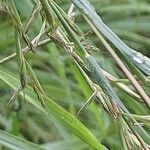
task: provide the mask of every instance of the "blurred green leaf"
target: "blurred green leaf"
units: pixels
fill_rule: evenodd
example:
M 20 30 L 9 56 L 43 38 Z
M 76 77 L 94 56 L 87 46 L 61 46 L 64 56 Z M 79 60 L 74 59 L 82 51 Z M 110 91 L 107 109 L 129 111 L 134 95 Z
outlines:
M 78 120 L 68 112 L 65 110 L 60 106 L 51 100 L 50 98 L 46 97 L 44 98 L 45 102 L 48 107 L 48 109 L 44 109 L 40 104 L 39 101 L 35 100 L 38 98 L 33 97 L 33 90 L 30 88 L 32 87 L 27 87 L 26 92 L 25 98 L 31 103 L 39 109 L 46 113 L 46 114 L 50 114 L 53 117 L 59 122 L 68 130 L 75 135 L 98 150 L 103 150 L 103 145 L 101 145 L 97 138 Z M 14 89 L 16 90 L 19 84 L 19 81 L 13 77 L 4 72 L 5 71 L 0 70 L 0 79 L 2 80 Z
M 43 150 L 45 149 L 40 146 L 30 142 L 18 137 L 19 136 L 16 136 L 5 131 L 0 130 L 0 144 L 1 144 L 13 150 Z

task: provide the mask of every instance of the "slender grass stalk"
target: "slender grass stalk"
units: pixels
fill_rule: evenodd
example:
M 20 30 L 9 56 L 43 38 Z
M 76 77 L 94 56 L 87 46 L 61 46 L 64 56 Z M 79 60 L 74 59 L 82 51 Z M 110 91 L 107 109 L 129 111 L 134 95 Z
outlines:
M 51 1 L 50 3 L 52 8 L 57 15 L 57 16 L 62 23 L 64 27 L 68 33 L 71 38 L 74 39 L 75 43 L 77 44 L 80 49 L 81 50 L 82 50 L 84 54 L 86 59 L 90 65 L 90 69 L 92 69 L 92 71 L 93 75 L 98 82 L 99 84 L 105 92 L 106 92 L 110 99 L 112 104 L 113 104 L 115 113 L 118 108 L 119 105 L 124 111 L 129 113 L 128 111 L 121 102 L 116 94 L 109 83 L 109 82 L 105 76 L 104 76 L 102 72 L 99 72 L 100 68 L 100 67 L 97 63 L 94 58 L 87 53 L 84 47 L 80 42 L 76 36 L 67 23 L 67 20 L 64 19 L 57 9 L 53 3 L 55 2 Z M 132 116 L 130 117 L 135 121 L 136 121 Z M 118 103 L 114 103 L 115 100 Z M 107 87 L 103 86 L 106 85 L 107 85 Z M 141 128 L 140 125 L 139 127 Z M 96 68 L 97 66 L 97 70 Z M 95 73 L 96 71 L 96 75 Z
M 80 36 L 84 34 L 83 33 L 80 29 L 68 16 L 56 3 L 54 3 L 56 7 L 61 14 L 64 18 L 66 21 L 67 19 L 67 22 L 72 30 L 78 35 Z
M 12 54 L 0 60 L 0 64 L 6 63 L 7 62 L 15 58 L 16 58 L 17 54 L 15 53 Z M 39 43 L 38 44 L 34 44 L 33 45 L 38 47 L 49 43 L 52 41 L 50 39 L 47 39 L 39 41 Z M 23 53 L 26 53 L 30 51 L 30 50 L 29 46 L 26 46 L 26 47 L 22 49 Z M 32 43 L 34 43 L 35 40 L 33 38 Z
M 33 9 L 30 17 L 29 18 L 29 19 L 25 25 L 24 26 L 24 31 L 26 34 L 31 27 L 34 22 L 38 16 L 41 9 L 41 5 L 39 2 Z
M 98 31 L 103 33 L 118 49 L 121 53 L 137 66 L 138 68 L 142 70 L 145 74 L 150 75 L 150 59 L 142 54 L 138 52 L 137 52 L 129 47 L 124 43 L 123 42 L 111 29 L 106 26 L 93 8 L 91 4 L 90 4 L 88 0 L 72 0 L 76 7 L 92 21 L 94 25 L 97 29 Z
M 50 4 L 52 8 L 61 22 L 68 33 L 69 34 L 71 39 L 73 39 L 73 40 L 76 44 L 78 47 L 78 51 L 81 55 L 82 56 L 86 55 L 87 53 L 84 47 L 81 43 L 80 41 L 70 27 L 67 22 L 67 20 L 65 20 L 54 4 L 54 1 L 50 1 Z
M 85 58 L 87 59 L 88 63 L 90 63 L 90 67 L 91 67 L 90 69 L 92 68 L 93 69 L 92 67 L 94 67 L 96 69 L 95 67 L 95 64 L 97 67 L 99 66 L 96 61 L 94 60 L 94 58 L 91 57 L 87 52 L 82 44 L 81 43 L 73 31 L 72 31 L 72 29 L 69 27 L 69 25 L 67 24 L 67 21 L 62 16 L 53 3 L 53 1 L 50 2 L 50 4 L 55 13 L 56 13 L 60 21 L 61 21 L 62 24 L 62 23 L 65 29 L 65 28 L 69 35 L 74 41 L 77 45 L 79 47 L 80 50 L 84 54 Z M 110 91 L 109 90 L 107 92 L 110 92 L 111 91 L 111 93 L 107 93 L 110 96 L 110 98 L 113 101 L 118 99 L 116 98 L 117 96 L 114 97 L 114 95 L 113 95 L 114 92 L 112 92 L 113 90 L 112 90 L 112 87 Z M 103 80 L 103 78 L 102 79 L 100 79 L 102 82 L 99 82 L 100 86 L 102 86 L 105 89 L 104 85 L 100 85 L 103 84 L 103 82 L 105 83 L 107 81 L 107 83 L 105 85 L 107 85 L 108 82 L 107 79 L 105 78 L 106 81 L 102 81 Z M 99 75 L 100 75 L 99 78 L 101 78 L 101 75 L 104 77 L 103 73 L 101 71 Z M 98 71 L 100 67 L 99 68 L 97 68 Z M 94 61 L 94 63 L 91 62 Z M 115 108 L 115 109 L 117 109 Z M 101 74 L 102 73 L 102 74 Z M 109 86 L 110 87 L 110 86 Z M 105 90 L 106 91 L 106 90 Z
M 19 70 L 20 76 L 21 85 L 24 89 L 26 85 L 26 66 L 24 56 L 21 48 L 20 39 L 20 35 L 18 31 L 16 31 L 16 41 L 17 45 L 16 43 L 17 47 L 16 45 L 17 49 L 16 47 L 16 53 L 18 57 Z
M 126 121 L 131 130 L 134 134 L 140 143 L 143 149 L 145 150 L 149 150 L 148 146 L 147 145 L 141 137 L 135 130 L 130 123 L 127 122 L 129 121 Z M 124 119 L 125 119 L 125 118 L 124 117 Z
M 101 35 L 94 26 L 88 18 L 84 17 L 90 26 L 101 41 L 104 45 L 115 60 L 116 61 L 118 65 L 122 70 L 131 82 L 137 91 L 143 99 L 143 101 L 148 105 L 146 106 L 150 107 L 150 99 L 149 97 L 140 85 L 132 74 L 125 65 L 119 57 L 114 51 L 111 47 L 107 42 Z
M 9 7 L 8 10 L 9 10 L 11 15 L 13 16 L 11 17 L 15 19 L 13 20 L 14 22 L 14 26 L 15 24 L 16 28 L 20 28 L 22 25 L 22 23 L 19 15 L 13 0 L 6 0 L 7 6 Z
M 0 24 L 0 33 L 4 33 L 12 30 L 11 26 L 15 27 L 15 40 L 11 37 L 11 41 L 0 41 L 0 48 L 12 46 L 14 41 L 16 45 L 16 53 L 13 54 L 0 60 L 0 64 L 6 63 L 0 66 L 0 80 L 1 80 L 15 90 L 10 99 L 7 106 L 10 106 L 14 101 L 17 98 L 8 116 L 11 118 L 11 123 L 7 122 L 7 116 L 2 116 L 0 123 L 0 128 L 4 123 L 7 131 L 7 124 L 13 128 L 8 130 L 18 136 L 20 135 L 37 143 L 42 140 L 46 147 L 42 148 L 18 137 L 0 131 L 2 138 L 0 138 L 0 143 L 8 148 L 17 149 L 34 149 L 49 149 L 55 145 L 55 143 L 46 143 L 55 137 L 63 140 L 56 142 L 62 150 L 66 139 L 68 144 L 73 134 L 83 141 L 82 146 L 89 150 L 89 145 L 96 150 L 103 150 L 108 149 L 103 145 L 109 145 L 109 149 L 122 149 L 126 150 L 131 149 L 139 149 L 148 150 L 150 146 L 148 145 L 150 140 L 149 133 L 150 126 L 149 123 L 149 107 L 145 109 L 145 103 L 141 100 L 147 96 L 146 102 L 149 104 L 148 96 L 149 88 L 149 78 L 145 75 L 150 75 L 149 68 L 150 59 L 132 49 L 122 42 L 120 38 L 107 27 L 92 7 L 88 0 L 74 0 L 67 13 L 53 0 L 35 0 L 19 3 L 13 0 L 4 0 L 4 6 L 0 4 L 0 11 L 4 11 L 0 17 L 5 22 Z M 102 69 L 102 65 L 97 62 L 97 57 L 93 56 L 102 50 L 93 45 L 93 36 L 95 36 L 93 30 L 103 44 L 113 57 L 125 73 L 128 78 L 116 78 L 106 71 L 109 68 Z M 135 17 L 134 21 L 140 22 L 140 19 L 146 20 L 144 12 L 149 13 L 148 8 L 143 5 L 142 12 L 140 12 L 139 2 L 137 7 L 129 7 L 135 9 L 129 12 Z M 7 98 L 9 89 L 5 87 L 2 82 L 1 88 L 3 93 L 0 108 L 0 113 L 5 111 L 5 100 L 3 104 L 3 99 Z M 133 35 L 134 41 L 127 37 L 128 42 L 137 42 L 132 44 L 137 44 L 136 47 L 140 46 L 145 43 L 145 48 L 149 45 L 147 40 L 137 38 Z M 82 18 L 77 18 L 80 11 L 90 27 L 90 31 L 83 33 L 81 26 L 88 27 L 81 19 L 81 25 L 75 24 Z M 110 14 L 104 14 L 104 17 L 110 17 L 113 22 L 113 12 L 117 12 L 121 10 L 113 10 L 115 6 L 105 7 L 101 9 L 104 13 L 110 11 Z M 14 70 L 14 62 L 7 64 L 6 62 L 16 57 L 19 69 L 20 81 L 14 77 L 18 74 Z M 36 60 L 35 53 L 40 45 L 44 45 L 49 42 L 52 43 L 41 48 L 38 57 L 43 61 Z M 74 147 L 72 143 L 65 145 L 65 150 L 72 146 L 76 149 L 82 149 L 78 144 Z M 22 97 L 28 102 L 32 104 L 25 107 L 21 101 Z M 114 45 L 117 49 L 112 49 L 110 45 L 104 38 L 103 35 Z M 8 17 L 4 18 L 5 15 L 11 16 L 13 25 L 11 25 Z M 51 132 L 51 126 L 55 128 L 59 131 L 56 133 Z M 81 99 L 88 99 L 83 105 L 79 104 Z M 62 128 L 54 122 L 53 118 L 63 126 Z M 87 105 L 91 105 L 88 110 L 83 111 Z M 35 52 L 31 55 L 25 55 L 30 51 Z M 96 134 L 96 138 L 89 129 L 90 128 Z M 112 74 L 118 72 L 112 68 Z M 114 143 L 114 138 L 121 142 Z M 80 118 L 85 123 L 81 124 Z M 7 53 L 6 49 L 1 52 Z M 22 49 L 23 44 L 27 45 Z M 25 122 L 28 128 L 24 127 Z M 121 16 L 116 16 L 116 20 Z M 141 94 L 136 93 L 136 89 Z M 80 116 L 75 116 L 81 112 Z M 33 114 L 30 118 L 28 114 Z M 76 11 L 75 7 L 80 10 Z M 142 4 L 147 0 L 143 0 Z M 33 64 L 33 69 L 30 65 Z M 145 12 L 143 8 L 146 8 Z M 48 40 L 45 36 L 48 36 Z M 50 98 L 52 96 L 54 100 Z M 120 77 L 124 74 L 119 75 Z
M 48 32 L 49 32 L 49 28 L 47 29 L 45 29 L 45 21 L 41 27 L 41 31 L 40 29 L 39 33 L 31 42 L 33 46 L 34 48 L 35 46 L 35 48 L 46 44 L 52 41 L 48 38 L 43 40 L 40 40 L 43 35 Z M 18 54 L 14 53 L 0 60 L 0 64 L 6 63 L 8 61 L 15 58 L 17 55 Z M 25 53 L 29 52 L 31 50 L 29 46 L 27 46 L 21 50 L 23 51 L 21 52 Z
M 38 79 L 33 71 L 31 67 L 27 61 L 25 61 L 27 69 L 27 70 L 33 81 L 38 90 L 39 90 L 41 94 L 45 95 L 45 94 L 40 83 L 39 83 Z
M 40 0 L 42 6 L 45 12 L 46 18 L 51 28 L 52 27 L 54 30 L 57 26 L 55 18 L 53 11 L 49 5 L 48 1 L 46 0 Z

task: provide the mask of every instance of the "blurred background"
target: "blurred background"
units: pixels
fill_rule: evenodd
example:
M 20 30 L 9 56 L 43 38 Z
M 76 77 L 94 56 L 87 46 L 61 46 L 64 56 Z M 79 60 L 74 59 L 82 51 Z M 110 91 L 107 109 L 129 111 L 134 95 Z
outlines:
M 38 48 L 36 53 L 29 52 L 26 56 L 39 79 L 47 95 L 74 115 L 76 115 L 78 110 L 89 97 L 92 92 L 70 57 L 64 49 L 52 42 Z M 91 148 L 80 140 L 76 138 L 68 132 L 54 120 L 48 121 L 46 117 L 34 107 L 21 98 L 23 97 L 18 97 L 14 104 L 13 108 L 8 113 L 4 113 L 6 109 L 6 106 L 10 97 L 14 91 L 0 80 L 0 129 L 6 130 L 16 135 L 38 144 L 45 144 L 46 147 L 58 150 L 90 150 Z M 106 24 L 128 45 L 138 51 L 150 57 L 150 0 L 91 0 L 91 2 L 95 7 L 96 10 Z M 93 103 L 82 111 L 80 115 L 77 118 L 87 126 L 106 146 L 112 150 L 121 150 L 121 143 L 117 127 L 113 120 L 108 115 L 98 103 Z M 14 31 L 10 16 L 0 8 L 0 60 L 15 52 L 15 40 Z M 96 49 L 91 52 L 108 72 L 118 78 L 125 76 L 123 74 L 118 68 L 112 58 L 99 41 L 93 34 L 86 41 L 99 48 L 98 53 Z M 27 21 L 31 13 L 34 6 L 34 0 L 14 0 L 20 15 L 23 23 Z M 147 113 L 145 109 L 134 101 L 127 100 L 127 94 L 123 93 L 119 93 L 119 95 L 132 112 L 139 114 L 143 114 Z M 0 65 L 1 68 L 15 77 L 19 78 L 18 71 L 18 66 L 15 59 L 14 59 Z M 38 33 L 42 24 L 40 16 L 39 15 L 29 32 L 30 39 L 33 39 Z M 84 32 L 86 32 L 90 30 L 89 26 L 84 22 L 82 16 L 78 15 L 75 21 Z M 71 2 L 70 0 L 54 0 L 67 12 L 70 6 Z M 22 48 L 26 47 L 25 43 L 22 42 Z M 136 107 L 131 109 L 134 104 Z M 7 149 L 3 147 L 2 149 Z

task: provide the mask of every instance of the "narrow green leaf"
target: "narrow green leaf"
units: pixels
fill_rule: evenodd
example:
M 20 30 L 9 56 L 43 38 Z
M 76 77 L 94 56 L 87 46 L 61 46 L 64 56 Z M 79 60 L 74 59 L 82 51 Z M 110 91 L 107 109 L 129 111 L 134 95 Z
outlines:
M 13 150 L 43 150 L 45 149 L 40 146 L 30 142 L 17 136 L 16 136 L 5 131 L 0 130 L 0 144 L 1 144 Z
M 56 14 L 63 26 L 69 35 L 71 39 L 72 39 L 75 44 L 76 42 L 76 44 L 78 48 L 78 50 L 77 48 L 78 52 L 82 55 L 85 55 L 87 53 L 84 47 L 81 43 L 79 39 L 78 38 L 69 25 L 68 21 L 67 23 L 68 20 L 65 20 L 65 19 L 59 11 L 57 7 L 56 9 L 55 2 L 52 0 L 50 1 L 50 5 L 53 10 Z
M 47 149 L 48 150 L 70 150 L 70 147 L 73 147 L 73 150 L 82 150 L 88 147 L 87 146 L 87 145 L 82 143 L 81 141 L 75 138 L 71 139 L 70 139 L 58 141 L 44 144 L 43 147 Z
M 27 61 L 25 61 L 28 73 L 29 73 L 34 83 L 38 89 L 41 93 L 42 94 L 44 94 L 44 92 L 41 86 L 41 85 L 38 80 L 35 74 L 34 73 L 34 72 L 31 67 Z
M 48 107 L 46 110 L 40 105 L 39 101 L 35 99 L 36 96 L 34 95 L 33 97 L 33 92 L 32 88 L 28 86 L 26 89 L 26 94 L 25 98 L 31 103 L 39 109 L 46 113 L 46 114 L 50 114 L 53 117 L 68 130 L 75 135 L 85 142 L 92 146 L 94 148 L 98 150 L 103 150 L 104 148 L 104 147 L 92 133 L 78 120 L 63 108 L 57 104 L 49 98 L 45 96 L 44 98 L 45 102 Z M 11 76 L 4 72 L 5 71 L 0 70 L 0 79 L 2 80 L 14 89 L 15 89 L 18 87 L 19 83 L 19 81 L 15 78 Z M 20 93 L 21 95 L 23 94 L 21 93 Z M 47 113 L 46 111 L 47 109 Z
M 6 1 L 9 8 L 10 13 L 16 26 L 19 26 L 17 25 L 21 26 L 22 25 L 21 20 L 15 5 L 13 0 L 8 0 Z
M 57 26 L 55 19 L 55 17 L 53 11 L 49 5 L 48 1 L 46 0 L 40 0 L 42 6 L 45 12 L 46 17 L 48 22 L 51 27 L 55 29 Z

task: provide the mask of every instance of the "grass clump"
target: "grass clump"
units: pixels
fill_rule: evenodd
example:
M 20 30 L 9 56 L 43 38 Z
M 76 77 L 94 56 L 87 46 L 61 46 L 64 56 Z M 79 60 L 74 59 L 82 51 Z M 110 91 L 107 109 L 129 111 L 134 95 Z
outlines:
M 73 0 L 70 5 L 66 0 L 64 4 L 60 1 L 56 2 L 52 0 L 32 0 L 27 2 L 19 3 L 14 0 L 4 0 L 0 6 L 0 10 L 3 14 L 0 17 L 3 21 L 0 26 L 4 34 L 10 32 L 8 36 L 12 43 L 5 39 L 1 40 L 0 48 L 6 48 L 0 52 L 2 57 L 0 61 L 0 78 L 2 82 L 0 86 L 2 96 L 0 99 L 0 110 L 2 121 L 0 121 L 1 134 L 0 143 L 2 148 L 19 149 L 59 149 L 57 150 L 70 149 L 72 150 L 95 149 L 99 150 L 112 149 L 140 149 L 148 150 L 150 147 L 150 123 L 149 119 L 150 101 L 149 95 L 150 85 L 150 60 L 147 49 L 150 45 L 146 44 L 149 39 L 149 32 L 145 32 L 147 23 L 146 17 L 149 17 L 149 13 L 148 8 L 150 4 L 146 1 L 133 3 L 132 2 L 116 3 L 110 2 L 111 6 L 102 2 L 93 1 L 103 7 L 101 11 L 102 15 L 94 9 L 94 6 L 87 0 Z M 126 24 L 127 28 L 123 28 L 121 23 L 123 17 L 120 13 L 121 7 L 126 10 L 127 6 L 131 6 L 130 15 L 136 23 L 143 18 L 142 30 L 139 28 L 133 29 L 129 19 Z M 121 26 L 117 29 L 111 29 L 115 23 Z M 122 35 L 126 37 L 124 41 L 117 35 Z M 82 102 L 83 98 L 86 101 Z M 132 41 L 130 37 L 133 37 Z

